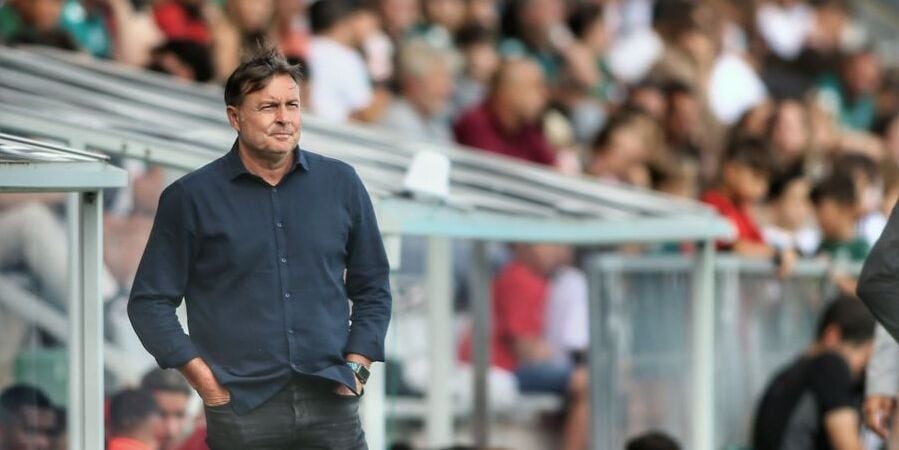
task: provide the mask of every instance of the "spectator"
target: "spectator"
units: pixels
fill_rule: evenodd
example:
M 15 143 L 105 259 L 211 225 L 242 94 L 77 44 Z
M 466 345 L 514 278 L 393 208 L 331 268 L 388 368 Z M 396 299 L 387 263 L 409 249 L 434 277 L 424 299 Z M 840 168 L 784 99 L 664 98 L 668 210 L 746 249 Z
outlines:
M 155 450 L 160 448 L 159 437 L 159 430 L 162 426 L 162 420 L 157 406 L 153 396 L 150 392 L 140 389 L 125 389 L 114 395 L 109 402 L 110 434 L 107 450 Z
M 212 81 L 214 74 L 212 57 L 209 47 L 190 40 L 170 40 L 151 51 L 151 61 L 147 68 L 153 71 L 169 74 L 182 79 L 203 82 Z
M 308 55 L 308 50 L 310 35 L 305 19 L 306 9 L 306 2 L 301 0 L 275 0 L 274 9 L 274 17 L 275 23 L 274 30 L 277 36 L 278 46 L 279 51 L 289 60 L 296 59 L 306 59 Z
M 464 113 L 454 125 L 454 133 L 457 141 L 461 144 L 500 154 L 550 166 L 555 163 L 555 151 L 547 141 L 539 121 L 547 102 L 547 92 L 543 75 L 538 65 L 531 61 L 523 59 L 512 59 L 502 64 L 493 78 L 488 98 L 478 106 Z
M 842 172 L 849 176 L 855 185 L 855 192 L 857 197 L 859 212 L 859 220 L 857 226 L 857 232 L 871 247 L 877 241 L 886 226 L 887 216 L 881 211 L 883 190 L 880 171 L 876 162 L 865 154 L 850 152 L 836 156 L 834 163 L 835 170 Z
M 773 115 L 770 119 L 767 129 L 766 138 L 778 169 L 783 170 L 795 165 L 804 164 L 807 155 L 810 150 L 810 138 L 809 119 L 804 105 L 798 99 L 784 99 L 777 102 L 774 106 Z
M 453 117 L 484 101 L 490 81 L 493 77 L 499 65 L 499 57 L 493 44 L 494 37 L 490 30 L 478 25 L 468 25 L 459 30 L 456 37 L 456 46 L 463 59 L 463 68 L 456 82 L 453 103 Z
M 875 98 L 881 79 L 881 70 L 879 58 L 873 50 L 868 49 L 853 53 L 844 58 L 840 68 L 840 76 L 828 75 L 822 78 L 818 84 L 818 101 L 821 106 L 835 116 L 844 127 L 856 130 L 870 130 L 873 126 L 877 111 Z
M 873 130 L 883 142 L 885 154 L 885 158 L 895 163 L 899 163 L 899 111 L 894 111 L 884 115 L 876 122 Z
M 572 264 L 572 248 L 564 246 L 557 246 L 558 259 L 550 277 L 547 298 L 546 321 L 543 334 L 547 342 L 552 347 L 554 355 L 563 355 L 569 358 L 572 363 L 582 363 L 585 359 L 585 354 L 589 344 L 588 321 L 588 287 L 586 275 Z
M 743 141 L 732 144 L 721 166 L 721 177 L 718 187 L 705 193 L 702 197 L 702 201 L 711 205 L 723 216 L 730 221 L 736 233 L 735 239 L 727 243 L 719 243 L 719 246 L 745 256 L 771 258 L 779 267 L 779 275 L 786 275 L 795 263 L 796 255 L 794 251 L 781 251 L 766 243 L 752 211 L 768 192 L 772 166 L 771 156 L 760 141 Z
M 817 253 L 828 256 L 831 260 L 847 262 L 863 262 L 870 250 L 870 246 L 866 240 L 856 234 L 856 225 L 859 218 L 859 203 L 855 184 L 852 179 L 842 172 L 837 172 L 819 183 L 811 192 L 811 199 L 815 208 L 815 212 L 822 236 L 822 240 Z
M 189 384 L 177 370 L 156 368 L 145 374 L 141 382 L 141 388 L 152 395 L 158 408 L 162 424 L 158 438 L 160 450 L 172 450 L 179 449 L 188 423 L 187 408 L 193 390 Z
M 516 244 L 513 248 L 513 259 L 496 276 L 493 283 L 491 352 L 494 366 L 515 373 L 521 392 L 555 393 L 567 396 L 568 404 L 562 447 L 566 450 L 586 449 L 587 440 L 589 406 L 587 402 L 588 388 L 588 379 L 586 367 L 573 364 L 568 355 L 555 353 L 553 346 L 545 339 L 549 278 L 560 262 L 558 246 L 543 244 L 534 245 Z M 471 361 L 471 335 L 462 344 L 461 354 L 462 360 Z
M 702 138 L 705 132 L 702 119 L 702 108 L 694 90 L 689 84 L 673 80 L 664 84 L 667 107 L 664 123 L 666 137 L 670 150 L 676 155 L 698 161 L 702 152 L 703 144 Z
M 385 125 L 413 136 L 448 142 L 452 142 L 452 135 L 448 113 L 453 84 L 453 65 L 452 54 L 442 48 L 436 47 L 422 40 L 406 42 L 400 51 L 397 77 L 400 85 L 400 95 L 391 104 L 380 121 Z
M 274 14 L 274 0 L 225 0 L 224 9 L 224 14 L 216 15 L 217 19 L 213 23 L 213 60 L 217 79 L 223 82 L 240 63 L 243 55 L 252 54 L 277 42 L 277 33 L 273 26 Z
M 0 40 L 12 45 L 19 44 L 29 44 L 50 46 L 70 50 L 77 50 L 78 46 L 71 34 L 60 26 L 62 12 L 65 0 L 12 0 L 0 6 Z
M 856 298 L 844 296 L 832 301 L 825 310 L 819 322 L 816 341 L 792 363 L 776 375 L 765 390 L 757 408 L 753 428 L 752 447 L 756 450 L 779 450 L 807 448 L 863 448 L 860 433 L 861 377 L 865 370 L 872 350 L 875 320 L 862 302 Z
M 812 256 L 817 252 L 820 242 L 819 232 L 815 229 L 812 207 L 809 197 L 811 187 L 800 166 L 794 166 L 793 168 L 780 173 L 772 180 L 766 203 L 767 222 L 762 228 L 764 241 L 778 250 L 793 250 L 803 256 Z
M 422 9 L 425 21 L 418 30 L 416 34 L 434 46 L 449 49 L 453 44 L 453 36 L 465 22 L 466 16 L 466 0 L 422 0 Z
M 607 101 L 614 100 L 617 88 L 605 62 L 604 57 L 609 45 L 610 38 L 606 19 L 603 14 L 603 9 L 601 5 L 594 2 L 577 2 L 569 12 L 567 19 L 567 25 L 576 40 L 573 44 L 581 46 L 588 54 L 589 65 L 583 68 L 582 77 L 577 77 L 589 91 L 590 95 L 600 100 Z
M 43 391 L 35 387 L 19 384 L 7 388 L 0 396 L 0 448 L 7 450 L 52 450 L 59 427 L 56 412 L 50 400 Z
M 333 0 L 316 2 L 310 8 L 310 24 L 314 35 L 310 48 L 309 59 L 310 75 L 314 81 L 311 90 L 312 111 L 318 116 L 335 121 L 343 121 L 350 119 L 371 122 L 378 120 L 389 105 L 392 96 L 385 85 L 387 78 L 371 79 L 365 61 L 356 49 L 377 32 L 378 23 L 376 14 L 362 0 Z
M 378 3 L 378 10 L 380 18 L 384 31 L 391 40 L 396 43 L 406 39 L 420 19 L 421 12 L 418 0 L 380 0 Z
M 215 15 L 213 7 L 208 0 L 162 0 L 154 4 L 153 13 L 157 24 L 167 39 L 172 40 L 188 40 L 204 45 L 212 45 L 212 32 L 210 24 L 211 16 Z
M 680 450 L 681 448 L 676 441 L 664 433 L 658 432 L 648 432 L 635 437 L 628 441 L 625 447 L 625 450 Z
M 589 174 L 603 180 L 636 185 L 646 186 L 650 185 L 648 162 L 651 150 L 662 143 L 661 130 L 656 123 L 643 113 L 632 111 L 626 111 L 613 117 L 596 137 L 591 147 L 592 154 L 587 170 Z
M 561 50 L 569 45 L 572 38 L 564 23 L 565 6 L 562 0 L 515 0 L 508 2 L 502 18 L 502 34 L 504 39 L 499 43 L 499 53 L 505 57 L 526 58 L 532 59 L 538 63 L 549 85 L 554 86 L 559 79 L 564 60 Z

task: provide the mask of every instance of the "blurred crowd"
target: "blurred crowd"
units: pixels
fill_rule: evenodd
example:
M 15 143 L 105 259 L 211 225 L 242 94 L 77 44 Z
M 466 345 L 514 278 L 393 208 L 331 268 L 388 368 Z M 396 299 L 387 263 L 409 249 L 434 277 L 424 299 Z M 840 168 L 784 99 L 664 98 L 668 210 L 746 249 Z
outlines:
M 246 54 L 273 46 L 304 69 L 303 100 L 306 111 L 329 121 L 373 124 L 416 138 L 455 143 L 545 166 L 559 172 L 706 202 L 733 225 L 734 239 L 717 243 L 720 250 L 771 260 L 785 276 L 800 257 L 822 257 L 833 263 L 832 281 L 843 294 L 854 294 L 856 280 L 840 267 L 861 263 L 883 229 L 899 193 L 899 72 L 885 63 L 847 0 L 46 0 L 0 0 L 0 42 L 10 45 L 43 45 L 78 51 L 194 81 L 221 83 Z M 521 390 L 568 394 L 570 401 L 564 432 L 567 448 L 582 448 L 587 434 L 587 388 L 582 356 L 586 345 L 586 281 L 569 249 L 547 245 L 517 245 L 494 281 L 494 366 L 514 374 Z M 105 221 L 108 297 L 127 291 L 148 232 L 164 175 L 156 168 L 138 168 L 128 194 L 117 196 Z M 44 218 L 61 203 L 61 197 L 26 202 L 0 200 L 0 227 L 59 250 L 63 234 Z M 40 247 L 6 248 L 0 240 L 0 265 L 13 255 L 36 274 L 52 297 L 64 298 L 65 255 L 51 259 Z M 145 393 L 127 391 L 111 401 L 130 418 L 111 430 L 130 428 L 149 414 L 135 406 Z M 692 252 L 690 244 L 625 251 Z M 470 345 L 462 342 L 461 358 L 470 359 Z

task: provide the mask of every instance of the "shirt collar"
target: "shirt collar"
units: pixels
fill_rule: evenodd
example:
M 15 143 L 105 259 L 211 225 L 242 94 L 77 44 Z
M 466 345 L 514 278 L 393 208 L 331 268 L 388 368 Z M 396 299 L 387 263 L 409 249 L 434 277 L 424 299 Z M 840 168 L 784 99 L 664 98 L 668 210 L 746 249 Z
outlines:
M 225 157 L 229 177 L 230 181 L 235 179 L 242 175 L 250 173 L 240 158 L 238 147 L 238 141 L 236 138 L 231 149 Z M 306 154 L 307 152 L 301 149 L 298 145 L 293 151 L 295 156 L 291 172 L 299 168 L 308 172 L 310 169 L 309 161 Z

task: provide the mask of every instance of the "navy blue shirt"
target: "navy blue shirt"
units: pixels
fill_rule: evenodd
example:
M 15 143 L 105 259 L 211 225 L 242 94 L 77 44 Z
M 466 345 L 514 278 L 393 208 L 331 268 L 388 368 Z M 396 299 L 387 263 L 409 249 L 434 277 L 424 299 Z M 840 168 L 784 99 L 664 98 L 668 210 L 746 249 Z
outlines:
M 174 182 L 162 193 L 153 228 L 135 278 L 128 306 L 129 317 L 140 340 L 162 368 L 178 368 L 199 355 L 205 360 L 220 383 L 230 390 L 233 410 L 240 415 L 262 404 L 298 374 L 324 377 L 355 389 L 355 375 L 345 362 L 346 353 L 358 353 L 378 362 L 384 360 L 384 341 L 391 311 L 388 263 L 370 199 L 354 168 L 342 162 L 297 148 L 292 168 L 276 187 L 247 171 L 235 145 L 228 154 Z M 175 309 L 184 298 L 186 302 L 189 337 L 176 319 Z M 352 300 L 352 317 L 347 299 Z

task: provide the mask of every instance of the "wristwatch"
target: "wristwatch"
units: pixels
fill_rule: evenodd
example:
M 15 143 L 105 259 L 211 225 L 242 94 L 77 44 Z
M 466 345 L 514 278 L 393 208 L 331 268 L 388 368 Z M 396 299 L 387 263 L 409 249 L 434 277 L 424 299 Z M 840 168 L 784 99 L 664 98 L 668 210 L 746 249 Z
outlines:
M 347 364 L 353 371 L 355 375 L 363 385 L 365 385 L 370 375 L 369 369 L 362 364 L 357 362 L 348 361 Z

